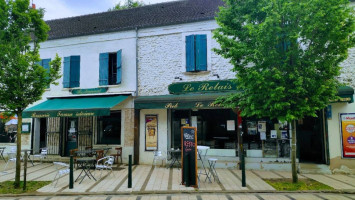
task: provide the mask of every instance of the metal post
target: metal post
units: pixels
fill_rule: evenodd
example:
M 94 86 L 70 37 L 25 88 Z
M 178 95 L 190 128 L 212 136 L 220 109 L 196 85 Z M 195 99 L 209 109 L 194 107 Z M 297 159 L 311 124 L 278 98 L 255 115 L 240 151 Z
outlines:
M 245 152 L 243 146 L 242 147 L 241 157 L 242 173 L 242 187 L 246 187 L 246 181 L 245 166 Z
M 129 159 L 128 174 L 128 188 L 132 188 L 132 155 L 129 155 Z
M 73 163 L 74 165 L 73 160 L 73 155 L 70 155 L 70 167 L 69 182 L 69 189 L 73 189 L 74 187 L 74 183 L 73 168 Z
M 27 190 L 26 189 L 26 185 L 27 173 L 27 163 L 28 155 L 27 151 L 25 151 L 24 160 L 24 178 L 23 191 Z

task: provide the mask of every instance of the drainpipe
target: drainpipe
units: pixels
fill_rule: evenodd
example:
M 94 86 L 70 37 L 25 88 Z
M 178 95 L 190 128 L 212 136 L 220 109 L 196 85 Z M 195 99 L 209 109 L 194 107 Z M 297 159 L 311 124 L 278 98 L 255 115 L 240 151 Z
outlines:
M 136 91 L 135 95 L 137 98 L 138 94 L 138 27 L 135 28 L 136 34 Z

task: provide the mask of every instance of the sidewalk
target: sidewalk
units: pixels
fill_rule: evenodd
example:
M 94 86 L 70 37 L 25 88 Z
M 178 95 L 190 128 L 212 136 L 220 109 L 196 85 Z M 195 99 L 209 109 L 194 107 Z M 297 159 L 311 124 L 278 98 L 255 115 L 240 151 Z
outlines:
M 86 177 L 81 184 L 74 182 L 74 189 L 68 189 L 69 179 L 68 175 L 60 178 L 56 187 L 50 184 L 37 190 L 39 194 L 46 195 L 55 193 L 66 194 L 158 194 L 171 194 L 203 192 L 212 193 L 237 193 L 268 192 L 275 193 L 277 191 L 262 179 L 291 178 L 291 172 L 267 171 L 256 171 L 252 170 L 246 171 L 247 183 L 247 187 L 241 187 L 241 171 L 236 169 L 216 169 L 222 183 L 214 182 L 210 183 L 206 181 L 204 176 L 201 177 L 200 188 L 197 189 L 180 185 L 181 177 L 181 170 L 175 169 L 169 169 L 144 165 L 133 166 L 132 183 L 132 188 L 127 188 L 128 182 L 128 166 L 121 165 L 112 172 L 114 173 L 104 171 L 101 179 L 99 179 L 99 172 L 95 175 L 97 182 Z M 336 192 L 343 192 L 355 194 L 355 176 L 351 175 L 331 175 L 309 174 L 299 175 L 299 179 L 310 178 L 327 185 L 337 190 Z M 54 165 L 50 163 L 35 163 L 35 166 L 28 164 L 27 175 L 27 180 L 30 181 L 34 180 L 39 181 L 52 181 L 56 172 Z M 6 173 L 2 172 L 4 165 L 4 161 L 0 161 L 0 182 L 14 180 L 15 172 L 13 163 L 6 171 Z M 74 170 L 74 180 L 78 176 L 81 170 Z

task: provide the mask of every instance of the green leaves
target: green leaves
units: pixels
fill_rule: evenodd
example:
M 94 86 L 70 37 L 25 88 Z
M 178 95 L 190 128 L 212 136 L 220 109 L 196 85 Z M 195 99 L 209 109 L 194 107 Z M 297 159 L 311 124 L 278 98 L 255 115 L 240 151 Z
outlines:
M 39 43 L 46 40 L 49 28 L 43 20 L 43 10 L 37 10 L 29 8 L 29 0 L 0 0 L 0 108 L 15 113 L 20 113 L 31 104 L 41 99 L 42 95 L 47 87 L 48 83 L 54 83 L 60 76 L 60 58 L 57 56 L 51 63 L 50 74 L 41 66 L 35 63 L 39 61 L 39 52 L 38 54 Z
M 347 58 L 347 50 L 354 45 L 354 17 L 352 8 L 348 7 L 348 0 L 295 0 L 225 0 L 226 6 L 221 8 L 216 19 L 219 26 L 214 33 L 214 38 L 220 43 L 220 48 L 214 51 L 230 61 L 234 66 L 233 70 L 237 72 L 236 79 L 239 91 L 244 91 L 220 101 L 227 107 L 240 107 L 243 116 L 271 117 L 289 121 L 307 116 L 313 116 L 317 110 L 324 108 L 328 104 L 330 99 L 335 99 L 338 85 L 337 77 L 340 69 L 339 64 Z

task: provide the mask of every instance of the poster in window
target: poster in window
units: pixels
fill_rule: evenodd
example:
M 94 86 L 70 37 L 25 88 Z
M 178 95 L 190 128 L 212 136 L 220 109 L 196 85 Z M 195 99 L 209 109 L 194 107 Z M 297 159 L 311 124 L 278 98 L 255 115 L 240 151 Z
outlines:
M 266 132 L 266 121 L 258 121 L 258 131 L 261 132 Z
M 154 151 L 158 149 L 158 126 L 157 115 L 146 115 L 145 118 L 145 150 L 148 151 Z
M 257 125 L 256 121 L 247 121 L 248 136 L 249 135 L 256 135 L 257 133 Z
M 343 157 L 346 158 L 355 158 L 355 113 L 343 113 L 345 114 L 340 114 L 341 125 L 342 139 L 342 145 Z

